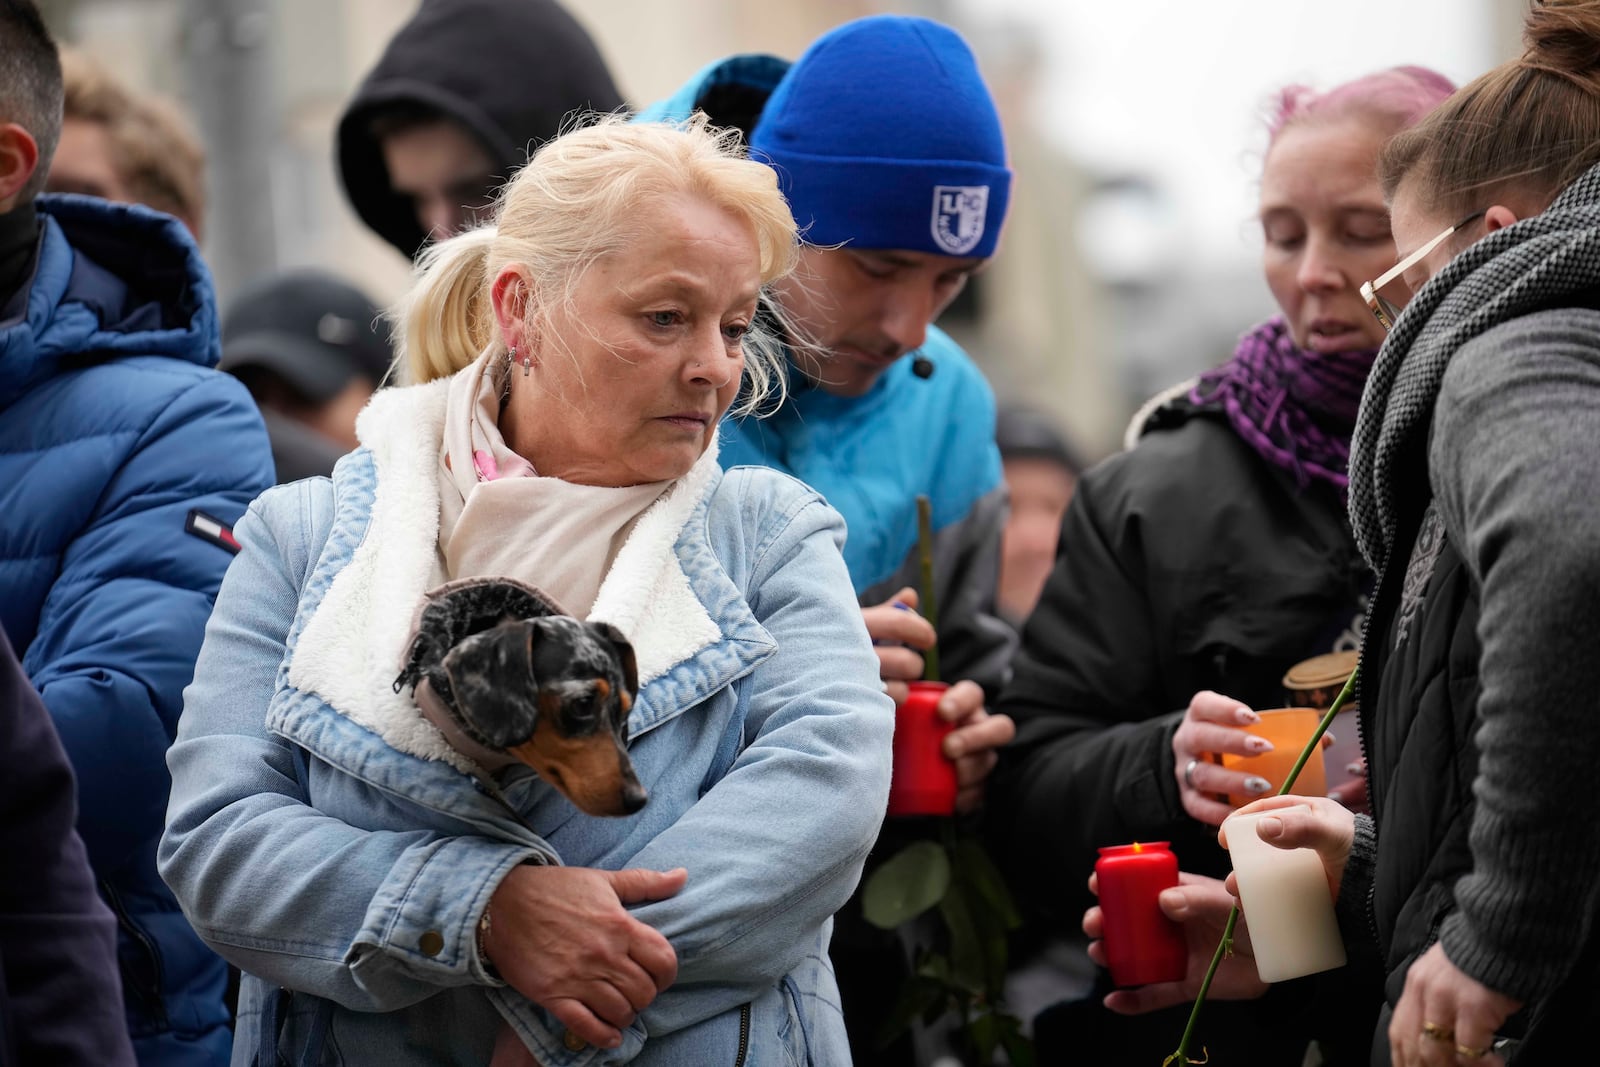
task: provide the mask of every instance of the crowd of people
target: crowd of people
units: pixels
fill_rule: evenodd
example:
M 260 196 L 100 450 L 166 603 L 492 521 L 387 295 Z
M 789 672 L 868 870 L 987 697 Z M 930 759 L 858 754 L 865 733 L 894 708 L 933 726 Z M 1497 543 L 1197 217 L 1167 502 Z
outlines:
M 331 150 L 353 212 L 415 264 L 413 285 L 391 308 L 320 268 L 260 278 L 220 307 L 202 253 L 205 150 L 179 113 L 57 45 L 30 0 L 9 0 L 0 24 L 0 838 L 15 845 L 0 901 L 0 1065 L 490 1064 L 494 1067 L 750 1064 L 1024 1067 L 933 1011 L 893 1029 L 919 979 L 962 930 L 870 922 L 863 889 L 910 842 L 948 843 L 956 826 L 993 860 L 1015 902 L 1012 1003 L 1035 1063 L 1161 1064 L 1174 1050 L 1238 901 L 1222 821 L 1260 810 L 1263 840 L 1320 856 L 1349 962 L 1271 986 L 1255 973 L 1246 909 L 1197 1022 L 1212 1062 L 1298 1066 L 1561 1063 L 1600 1006 L 1600 831 L 1580 782 L 1600 753 L 1595 711 L 1600 441 L 1600 0 L 1530 0 L 1523 55 L 1460 87 L 1427 66 L 1394 66 L 1327 88 L 1284 86 L 1270 111 L 1258 188 L 1263 274 L 1278 311 L 1242 332 L 1231 358 L 1141 405 L 1117 454 L 1094 460 L 1033 403 L 995 395 L 979 364 L 935 322 L 1003 246 L 1013 179 L 1002 121 L 970 46 L 954 28 L 923 16 L 869 15 L 835 25 L 794 58 L 756 52 L 717 60 L 659 102 L 627 102 L 581 23 L 553 0 L 424 0 L 350 98 Z M 1250 730 L 1308 658 L 1358 650 L 1359 757 L 1327 797 L 1289 796 L 1221 760 L 1270 746 Z M 1102 846 L 1168 841 L 1185 869 L 1159 906 L 1189 939 L 1184 979 L 1116 988 L 1091 871 Z M 935 662 L 956 800 L 940 819 L 887 817 L 897 713 Z

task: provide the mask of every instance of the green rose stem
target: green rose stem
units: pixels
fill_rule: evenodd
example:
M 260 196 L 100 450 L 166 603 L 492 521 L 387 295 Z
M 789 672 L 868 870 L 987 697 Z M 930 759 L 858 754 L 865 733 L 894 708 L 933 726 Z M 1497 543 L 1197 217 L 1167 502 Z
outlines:
M 1162 1067 L 1167 1067 L 1175 1063 L 1180 1067 L 1206 1063 L 1206 1059 L 1190 1060 L 1188 1051 L 1203 1004 L 1221 961 L 1231 953 L 1233 934 L 1240 910 L 1236 904 L 1231 910 L 1222 936 L 1198 993 L 1177 1051 L 1163 1060 Z M 1328 709 L 1292 767 L 1277 795 L 1288 794 L 1305 763 L 1320 744 L 1322 738 L 1335 716 L 1341 711 L 1357 685 L 1360 671 L 1357 665 Z
M 918 518 L 918 535 L 921 587 L 919 591 L 921 613 L 937 631 L 938 622 L 933 573 L 933 541 L 930 498 L 920 494 L 916 499 Z M 927 681 L 940 681 L 937 642 L 924 653 L 925 665 L 923 679 Z

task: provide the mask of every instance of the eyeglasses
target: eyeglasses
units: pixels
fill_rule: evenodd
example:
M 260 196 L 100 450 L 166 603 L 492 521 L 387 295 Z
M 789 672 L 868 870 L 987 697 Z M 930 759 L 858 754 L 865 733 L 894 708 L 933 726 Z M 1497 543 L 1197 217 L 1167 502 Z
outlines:
M 1403 277 L 1405 273 L 1428 255 L 1432 250 L 1459 230 L 1485 214 L 1482 209 L 1467 216 L 1415 250 L 1378 278 L 1363 284 L 1360 291 L 1369 308 L 1385 331 L 1390 331 L 1412 294 Z

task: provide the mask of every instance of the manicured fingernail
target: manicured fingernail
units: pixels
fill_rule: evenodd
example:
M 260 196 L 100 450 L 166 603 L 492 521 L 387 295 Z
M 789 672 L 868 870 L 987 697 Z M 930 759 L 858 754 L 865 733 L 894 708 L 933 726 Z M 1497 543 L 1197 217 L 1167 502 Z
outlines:
M 1253 751 L 1259 753 L 1271 752 L 1275 747 L 1271 741 L 1265 738 L 1259 737 L 1252 737 L 1247 740 L 1247 747 Z
M 1337 743 L 1337 736 L 1330 730 L 1324 732 L 1323 739 L 1321 743 L 1326 746 L 1332 745 Z
M 1346 765 L 1344 769 L 1347 774 L 1359 776 L 1363 773 L 1363 765 L 1359 762 L 1353 762 Z
M 1270 782 L 1264 778 L 1257 776 L 1248 776 L 1245 781 L 1245 788 L 1247 792 L 1254 794 L 1263 794 L 1267 792 L 1272 788 Z
M 1252 710 L 1241 705 L 1236 711 L 1236 721 L 1242 724 L 1254 724 L 1260 721 L 1260 716 Z

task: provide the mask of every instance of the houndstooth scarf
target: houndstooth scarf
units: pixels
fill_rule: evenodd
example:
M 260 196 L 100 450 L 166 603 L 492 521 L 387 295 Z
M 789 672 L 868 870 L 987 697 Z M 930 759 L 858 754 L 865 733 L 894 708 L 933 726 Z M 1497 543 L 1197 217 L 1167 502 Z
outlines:
M 1378 355 L 1366 385 L 1351 446 L 1349 484 L 1349 515 L 1358 546 L 1377 574 L 1394 553 L 1402 502 L 1429 497 L 1426 442 L 1435 403 L 1449 360 L 1463 344 L 1493 327 L 1600 285 L 1600 168 L 1597 164 L 1575 181 L 1543 212 L 1484 237 L 1457 256 L 1418 292 L 1399 318 Z

